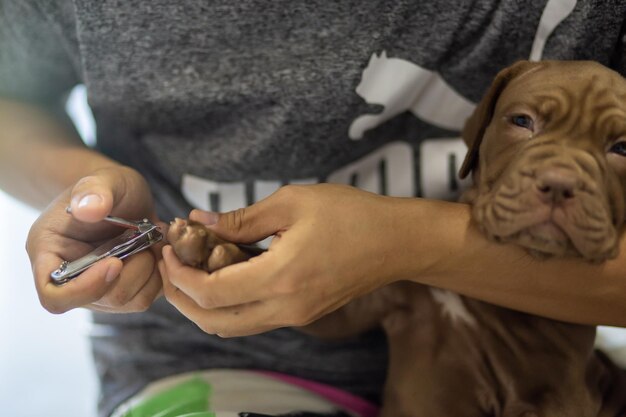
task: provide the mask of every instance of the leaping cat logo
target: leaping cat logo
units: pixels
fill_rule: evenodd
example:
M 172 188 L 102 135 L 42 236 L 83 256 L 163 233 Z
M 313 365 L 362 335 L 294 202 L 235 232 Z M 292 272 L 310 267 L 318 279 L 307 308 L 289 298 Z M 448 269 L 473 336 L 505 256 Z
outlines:
M 349 129 L 349 138 L 356 140 L 361 139 L 366 131 L 379 125 L 405 111 L 409 111 L 419 118 L 434 125 L 451 130 L 460 130 L 465 120 L 473 111 L 475 104 L 459 94 L 443 80 L 438 73 L 425 69 L 409 61 L 397 58 L 388 58 L 384 50 L 380 55 L 372 54 L 367 67 L 363 72 L 362 79 L 356 90 L 357 94 L 363 98 L 367 103 L 384 105 L 383 113 L 363 115 L 354 120 Z
M 379 104 L 385 106 L 381 114 L 369 114 L 360 116 L 354 120 L 349 129 L 349 138 L 356 140 L 361 139 L 366 131 L 375 127 L 403 112 L 409 111 L 419 118 L 433 125 L 452 130 L 460 131 L 466 119 L 473 111 L 475 104 L 460 95 L 442 79 L 438 73 L 423 68 L 409 61 L 397 58 L 388 58 L 384 50 L 380 55 L 373 54 L 362 76 L 362 80 L 355 90 L 368 104 Z M 533 61 L 541 60 L 547 40 L 557 26 L 571 14 L 577 5 L 577 0 L 548 0 L 541 17 L 531 49 L 529 59 Z

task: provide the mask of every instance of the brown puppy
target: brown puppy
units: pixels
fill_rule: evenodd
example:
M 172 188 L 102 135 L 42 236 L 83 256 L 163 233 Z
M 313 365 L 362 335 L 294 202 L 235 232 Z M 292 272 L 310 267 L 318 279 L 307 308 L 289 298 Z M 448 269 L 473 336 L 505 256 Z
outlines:
M 461 171 L 462 177 L 473 171 L 474 186 L 463 198 L 473 205 L 473 217 L 490 238 L 520 245 L 539 256 L 580 256 L 591 261 L 602 261 L 616 254 L 618 231 L 623 221 L 626 180 L 626 82 L 617 74 L 592 62 L 521 62 L 501 71 L 462 132 L 470 150 Z M 626 416 L 626 384 L 624 376 L 605 356 L 593 349 L 595 331 L 593 327 L 558 322 L 498 307 L 452 293 L 407 282 L 394 284 L 354 301 L 336 312 L 301 330 L 325 337 L 345 337 L 381 323 L 388 337 L 390 349 L 390 361 L 381 415 L 387 417 L 501 416 L 508 417 Z M 167 235 L 178 254 L 180 245 Z

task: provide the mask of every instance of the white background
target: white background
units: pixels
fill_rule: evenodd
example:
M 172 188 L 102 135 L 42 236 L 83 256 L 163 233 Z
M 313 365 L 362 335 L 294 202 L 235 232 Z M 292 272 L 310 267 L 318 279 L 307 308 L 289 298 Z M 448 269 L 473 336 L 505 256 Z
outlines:
M 37 212 L 0 192 L 0 297 L 0 415 L 9 417 L 94 417 L 97 398 L 97 384 L 88 344 L 88 312 L 84 310 L 75 310 L 62 315 L 51 315 L 40 306 L 34 286 L 28 258 L 24 247 L 29 228 L 36 218 Z
M 37 217 L 38 212 L 0 191 L 0 417 L 92 417 L 96 415 L 97 392 L 98 387 L 88 342 L 89 322 L 89 312 L 79 309 L 61 315 L 52 315 L 41 307 L 35 290 L 29 262 L 25 249 L 26 238 L 30 227 Z M 76 122 L 79 131 L 87 143 L 93 143 L 95 138 L 93 122 L 87 107 L 84 87 L 79 87 L 73 93 L 68 103 L 68 111 Z

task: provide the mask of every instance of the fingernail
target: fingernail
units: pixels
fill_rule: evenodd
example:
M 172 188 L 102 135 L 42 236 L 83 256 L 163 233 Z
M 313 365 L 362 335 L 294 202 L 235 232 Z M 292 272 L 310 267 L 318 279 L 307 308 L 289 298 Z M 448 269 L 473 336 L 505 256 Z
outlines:
M 81 208 L 93 205 L 99 205 L 103 202 L 102 198 L 98 195 L 93 194 L 89 194 L 81 198 L 80 199 L 77 204 L 77 208 Z
M 116 279 L 118 275 L 117 271 L 114 270 L 116 269 L 112 266 L 109 266 L 109 267 L 107 270 L 105 277 L 105 282 L 109 283 Z

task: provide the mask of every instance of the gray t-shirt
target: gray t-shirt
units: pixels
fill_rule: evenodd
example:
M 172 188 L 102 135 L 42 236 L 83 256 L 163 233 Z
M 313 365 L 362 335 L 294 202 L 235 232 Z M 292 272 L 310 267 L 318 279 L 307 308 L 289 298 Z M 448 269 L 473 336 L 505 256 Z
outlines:
M 388 195 L 452 199 L 463 184 L 455 176 L 466 149 L 458 138 L 463 122 L 499 70 L 519 59 L 593 59 L 624 73 L 626 69 L 624 38 L 626 2 L 594 0 L 354 1 L 210 1 L 0 0 L 0 96 L 29 101 L 58 111 L 67 92 L 78 83 L 85 83 L 97 126 L 97 149 L 143 172 L 152 187 L 162 220 L 186 215 L 191 207 L 224 211 L 251 204 L 286 183 L 341 182 Z M 256 336 L 226 340 L 204 334 L 163 300 L 144 313 L 123 315 L 94 314 L 93 348 L 102 382 L 101 415 L 106 415 L 118 403 L 154 379 L 189 370 L 221 367 L 271 369 L 327 383 L 377 401 L 384 381 L 387 351 L 383 335 L 378 330 L 340 342 L 323 342 L 286 328 Z

